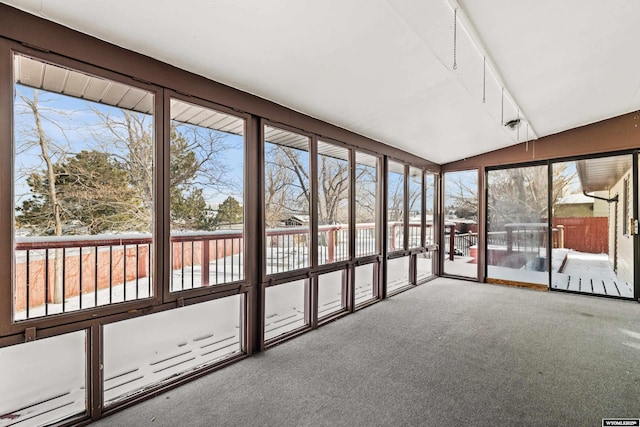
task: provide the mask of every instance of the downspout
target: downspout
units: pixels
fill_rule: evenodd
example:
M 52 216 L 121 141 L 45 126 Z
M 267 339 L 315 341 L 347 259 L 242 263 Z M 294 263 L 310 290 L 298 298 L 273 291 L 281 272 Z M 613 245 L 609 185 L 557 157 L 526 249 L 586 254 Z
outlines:
M 619 195 L 617 194 L 612 198 L 605 198 L 593 195 L 587 194 L 588 193 L 584 190 L 583 189 L 583 194 L 584 196 L 600 200 L 604 201 L 608 203 L 618 202 L 619 200 Z

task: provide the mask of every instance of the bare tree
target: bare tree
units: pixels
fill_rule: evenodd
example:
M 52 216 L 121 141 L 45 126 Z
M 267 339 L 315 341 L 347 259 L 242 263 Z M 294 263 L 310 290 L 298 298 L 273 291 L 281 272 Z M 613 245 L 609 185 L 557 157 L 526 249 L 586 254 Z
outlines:
M 349 170 L 347 160 L 321 155 L 318 162 L 318 224 L 326 224 L 343 223 L 348 222 Z
M 445 204 L 446 214 L 448 217 L 452 212 L 454 217 L 478 221 L 478 192 L 477 171 L 471 171 L 474 175 L 472 179 L 468 176 L 469 172 L 457 172 L 451 173 L 446 176 Z
M 356 196 L 356 203 L 355 210 L 357 223 L 366 223 L 375 222 L 376 217 L 377 201 L 378 194 L 377 171 L 376 167 L 370 165 L 360 164 L 356 164 L 356 186 L 355 190 Z
M 62 150 L 55 146 L 45 132 L 43 122 L 47 121 L 54 124 L 59 123 L 43 114 L 43 108 L 40 104 L 38 89 L 34 89 L 31 98 L 20 92 L 16 93 L 25 106 L 25 111 L 33 116 L 33 127 L 28 130 L 24 130 L 25 139 L 21 141 L 23 151 L 35 145 L 39 148 L 39 156 L 45 165 L 45 172 L 48 184 L 46 189 L 48 204 L 47 208 L 50 226 L 53 230 L 53 236 L 63 236 L 63 225 L 61 217 L 61 208 L 56 187 L 56 172 L 54 168 L 54 154 Z M 63 298 L 63 249 L 55 249 L 54 254 L 54 276 L 52 285 L 54 290 L 54 303 L 61 303 Z
M 308 215 L 310 203 L 309 174 L 308 169 L 302 157 L 306 152 L 286 146 L 268 143 L 266 147 L 265 158 L 265 219 L 267 227 L 277 227 L 286 215 L 299 214 Z
M 488 181 L 489 195 L 488 205 L 489 221 L 494 229 L 508 223 L 531 222 L 540 222 L 548 219 L 548 193 L 551 189 L 551 199 L 552 207 L 563 196 L 574 180 L 576 174 L 568 171 L 567 164 L 563 163 L 553 166 L 552 183 L 548 182 L 548 171 L 547 166 L 536 166 L 498 170 L 490 172 Z
M 176 122 L 171 124 L 170 139 L 170 181 L 171 215 L 172 227 L 180 229 L 211 229 L 216 226 L 212 218 L 207 217 L 206 209 L 207 205 L 205 195 L 220 194 L 230 189 L 236 193 L 241 192 L 241 185 L 234 181 L 229 171 L 229 166 L 225 161 L 224 154 L 230 147 L 226 140 L 226 134 L 209 128 Z M 95 135 L 112 155 L 128 166 L 132 186 L 137 190 L 145 208 L 142 212 L 146 224 L 150 227 L 152 222 L 153 208 L 153 170 L 155 149 L 153 135 L 152 116 L 127 110 L 118 110 L 116 115 L 93 108 L 101 124 Z
M 391 222 L 402 221 L 404 217 L 404 175 L 394 172 L 390 172 L 388 178 L 388 184 L 387 207 L 388 214 L 387 221 Z

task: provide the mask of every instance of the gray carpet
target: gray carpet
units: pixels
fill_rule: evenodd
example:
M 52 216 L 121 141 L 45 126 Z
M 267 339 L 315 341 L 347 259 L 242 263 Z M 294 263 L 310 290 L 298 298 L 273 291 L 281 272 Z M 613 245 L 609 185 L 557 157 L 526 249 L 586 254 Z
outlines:
M 487 426 L 521 425 L 526 426 L 600 426 L 602 417 L 640 417 L 640 304 L 585 296 L 542 292 L 440 278 L 379 303 L 255 356 L 99 421 L 96 426 L 412 426 L 470 425 Z

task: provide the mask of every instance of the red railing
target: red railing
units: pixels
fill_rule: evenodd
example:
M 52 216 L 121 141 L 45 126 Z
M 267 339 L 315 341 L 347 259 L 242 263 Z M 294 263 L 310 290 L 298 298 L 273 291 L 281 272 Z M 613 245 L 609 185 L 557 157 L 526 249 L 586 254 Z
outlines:
M 14 294 L 14 318 L 20 320 L 145 298 L 152 297 L 152 236 L 136 235 L 71 236 L 59 237 L 16 237 Z M 212 232 L 198 232 L 178 233 L 171 235 L 171 266 L 173 272 L 170 279 L 171 292 L 243 280 L 243 230 L 219 230 Z M 291 227 L 266 230 L 265 254 L 267 274 L 284 272 L 309 266 L 309 227 Z M 319 225 L 318 232 L 320 263 L 330 263 L 348 259 L 349 233 L 348 225 Z M 356 256 L 360 257 L 378 254 L 375 223 L 356 224 Z M 401 240 L 400 223 L 392 225 L 394 239 L 391 247 L 394 251 Z M 419 243 L 420 224 L 410 223 L 410 233 Z

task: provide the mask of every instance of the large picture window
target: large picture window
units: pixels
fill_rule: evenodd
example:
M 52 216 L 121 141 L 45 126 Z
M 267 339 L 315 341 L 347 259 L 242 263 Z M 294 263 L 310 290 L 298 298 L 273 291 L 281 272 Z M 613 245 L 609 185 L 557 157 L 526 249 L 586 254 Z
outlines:
M 171 99 L 170 157 L 170 213 L 172 270 L 171 289 L 175 291 L 243 280 L 243 247 L 244 213 L 243 209 L 244 155 L 244 120 L 218 111 L 178 100 Z
M 14 60 L 14 183 L 15 232 L 14 319 L 19 320 L 78 310 L 152 296 L 152 229 L 154 221 L 154 163 L 155 145 L 153 127 L 154 94 L 146 90 L 16 54 Z

